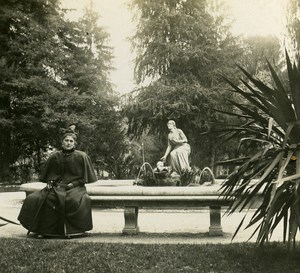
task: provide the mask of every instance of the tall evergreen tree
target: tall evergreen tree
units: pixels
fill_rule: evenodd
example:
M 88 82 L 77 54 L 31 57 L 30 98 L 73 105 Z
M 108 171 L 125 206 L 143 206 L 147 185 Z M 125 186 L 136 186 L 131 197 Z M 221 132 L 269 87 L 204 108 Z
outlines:
M 0 108 L 0 135 L 1 139 L 0 156 L 0 173 L 1 179 L 8 179 L 9 167 L 20 158 L 39 169 L 41 162 L 41 150 L 49 144 L 60 148 L 59 129 L 75 122 L 80 132 L 80 148 L 91 152 L 92 159 L 97 160 L 99 147 L 103 143 L 107 142 L 111 145 L 112 139 L 110 134 L 115 134 L 119 147 L 124 146 L 123 142 L 124 136 L 118 133 L 121 131 L 120 116 L 115 110 L 117 103 L 117 97 L 113 95 L 109 74 L 111 68 L 112 50 L 108 45 L 108 35 L 102 28 L 97 25 L 97 15 L 88 9 L 85 16 L 77 22 L 73 22 L 66 20 L 57 0 L 7 0 L 0 3 L 0 33 L 1 37 L 0 48 L 0 93 L 1 97 Z M 108 152 L 119 152 L 119 150 L 109 150 Z
M 0 173 L 2 180 L 8 175 L 9 165 L 17 160 L 20 155 L 26 157 L 45 144 L 44 140 L 36 136 L 42 134 L 46 130 L 41 126 L 40 119 L 46 108 L 46 95 L 48 90 L 56 89 L 59 84 L 50 74 L 57 65 L 53 60 L 58 59 L 60 48 L 60 41 L 57 34 L 58 25 L 63 25 L 62 16 L 58 11 L 58 1 L 53 0 L 51 1 L 1 1 L 0 9 L 1 17 L 0 21 L 1 48 L 0 52 L 1 66 L 0 93 L 1 91 L 1 117 L 0 128 L 1 134 Z
M 150 1 L 132 0 L 132 7 L 136 12 L 138 20 L 137 32 L 133 38 L 133 44 L 137 51 L 135 72 L 137 83 L 143 83 L 150 81 L 149 85 L 140 89 L 135 101 L 126 108 L 127 115 L 129 116 L 130 132 L 136 135 L 140 135 L 146 129 L 150 128 L 149 132 L 166 136 L 167 132 L 166 123 L 168 119 L 175 119 L 180 127 L 186 132 L 193 148 L 192 156 L 194 163 L 200 166 L 210 165 L 210 155 L 214 154 L 211 138 L 201 138 L 200 134 L 207 130 L 210 122 L 222 124 L 225 118 L 217 115 L 210 109 L 225 106 L 222 88 L 222 80 L 218 74 L 231 75 L 235 69 L 235 63 L 242 54 L 239 40 L 232 36 L 222 16 L 212 16 L 208 11 L 206 0 L 166 0 Z

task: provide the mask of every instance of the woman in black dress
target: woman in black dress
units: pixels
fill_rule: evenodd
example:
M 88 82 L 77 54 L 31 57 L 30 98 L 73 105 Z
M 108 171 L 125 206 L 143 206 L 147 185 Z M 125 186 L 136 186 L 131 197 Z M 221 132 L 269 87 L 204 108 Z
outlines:
M 18 219 L 23 226 L 30 232 L 38 233 L 38 235 L 51 236 L 58 236 L 69 237 L 73 235 L 84 234 L 84 232 L 92 229 L 91 199 L 87 193 L 85 184 L 96 181 L 95 173 L 89 156 L 85 153 L 75 149 L 77 137 L 76 131 L 72 127 L 64 131 L 62 138 L 62 150 L 52 153 L 46 162 L 41 176 L 40 181 L 47 183 L 45 188 L 27 196 L 21 209 Z

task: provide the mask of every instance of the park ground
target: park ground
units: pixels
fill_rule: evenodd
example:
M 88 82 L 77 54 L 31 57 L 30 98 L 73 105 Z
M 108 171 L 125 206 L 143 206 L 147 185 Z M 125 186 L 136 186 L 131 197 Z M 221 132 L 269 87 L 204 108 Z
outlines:
M 93 230 L 89 232 L 87 236 L 79 238 L 73 238 L 72 240 L 87 242 L 118 243 L 173 244 L 193 244 L 222 243 L 226 244 L 238 242 L 247 242 L 245 241 L 255 242 L 255 235 L 249 240 L 255 228 L 240 230 L 236 237 L 232 241 L 232 237 L 237 227 L 244 216 L 246 212 L 235 213 L 232 215 L 228 216 L 223 213 L 222 224 L 224 235 L 214 237 L 208 236 L 209 222 L 209 209 L 193 210 L 140 210 L 139 215 L 139 220 L 140 234 L 136 235 L 122 235 L 122 229 L 124 225 L 123 209 L 99 209 L 93 208 L 93 222 L 94 226 Z M 25 197 L 25 192 L 4 192 L 0 194 L 0 216 L 1 216 L 13 221 L 18 222 L 17 218 L 23 201 Z M 7 224 L 0 227 L 0 237 L 13 238 L 27 238 L 27 231 L 21 225 Z M 281 223 L 272 236 L 271 241 L 282 241 L 282 236 L 283 232 Z M 246 221 L 253 215 L 254 211 L 248 211 Z M 0 220 L 0 225 L 5 223 Z M 297 242 L 300 238 L 298 233 Z

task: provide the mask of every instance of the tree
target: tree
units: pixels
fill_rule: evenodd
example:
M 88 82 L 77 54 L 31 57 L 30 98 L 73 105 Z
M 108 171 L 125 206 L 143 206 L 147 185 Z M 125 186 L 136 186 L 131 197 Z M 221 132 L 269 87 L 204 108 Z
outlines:
M 245 38 L 244 41 L 245 46 L 248 53 L 246 56 L 245 69 L 253 76 L 257 76 L 260 72 L 269 70 L 266 63 L 266 59 L 270 61 L 273 66 L 275 67 L 279 64 L 281 52 L 280 43 L 279 39 L 276 36 L 272 35 L 263 36 L 259 35 L 256 35 Z
M 59 55 L 59 42 L 56 38 L 57 25 L 61 25 L 61 16 L 57 10 L 58 6 L 58 1 L 17 1 L 2 1 L 1 6 L 1 26 L 0 30 L 1 40 L 1 51 L 0 55 L 1 63 L 1 73 L 3 76 L 0 81 L 1 97 L 1 151 L 0 160 L 1 164 L 0 173 L 2 180 L 9 175 L 9 165 L 14 162 L 21 154 L 24 158 L 45 144 L 42 138 L 36 138 L 37 134 L 43 134 L 45 131 L 41 125 L 39 120 L 45 108 L 45 101 L 44 96 L 48 89 L 56 89 L 58 85 L 55 80 L 47 75 L 49 66 L 47 60 L 53 59 L 53 56 Z M 38 139 L 43 142 L 34 141 Z
M 214 113 L 212 109 L 224 104 L 222 81 L 218 73 L 231 74 L 236 70 L 234 62 L 242 55 L 242 51 L 239 40 L 232 36 L 221 15 L 215 18 L 207 12 L 207 1 L 191 0 L 187 1 L 177 0 L 169 1 L 165 0 L 153 1 L 132 0 L 132 5 L 137 14 L 138 20 L 137 31 L 132 40 L 137 52 L 135 75 L 138 83 L 150 81 L 149 85 L 141 88 L 135 100 L 126 107 L 126 114 L 129 118 L 129 132 L 139 137 L 145 129 L 152 133 L 166 135 L 166 124 L 168 119 L 175 119 L 179 127 L 185 131 L 193 147 L 193 161 L 198 165 L 211 165 L 210 155 L 212 151 L 207 149 L 207 145 L 199 136 L 206 130 L 209 122 L 217 122 L 221 125 L 225 117 Z
M 71 123 L 75 123 L 80 131 L 81 148 L 91 153 L 92 159 L 97 160 L 96 152 L 103 143 L 112 143 L 112 137 L 106 133 L 114 133 L 119 146 L 115 146 L 115 153 L 121 153 L 116 149 L 126 145 L 118 138 L 125 139 L 119 132 L 121 128 L 121 118 L 115 108 L 118 103 L 117 96 L 113 93 L 109 77 L 109 73 L 111 69 L 112 50 L 108 45 L 108 35 L 102 28 L 97 25 L 97 15 L 88 9 L 83 18 L 76 22 L 67 21 L 56 0 L 32 1 L 5 1 L 1 6 L 0 10 L 2 14 L 0 32 L 1 38 L 1 78 L 0 82 L 1 98 L 0 112 L 1 140 L 1 165 L 0 174 L 2 179 L 7 179 L 9 172 L 9 166 L 19 158 L 29 158 L 28 162 L 39 170 L 42 162 L 41 153 L 45 146 L 51 145 L 60 148 L 59 129 L 65 127 Z
M 144 2 L 139 0 L 133 0 L 131 5 L 138 10 L 139 22 L 136 33 L 132 39 L 134 46 L 138 52 L 136 60 L 135 73 L 136 79 L 138 83 L 142 82 L 149 77 L 151 80 L 163 77 L 173 79 L 180 75 L 188 76 L 188 80 L 193 77 L 204 86 L 209 87 L 218 79 L 217 75 L 224 64 L 233 63 L 236 58 L 231 57 L 242 53 L 238 45 L 239 41 L 233 38 L 221 17 L 215 18 L 206 11 L 207 0 L 200 1 L 196 0 L 184 1 L 180 0 L 168 1 L 165 0 Z
M 286 38 L 286 47 L 289 51 L 291 56 L 295 56 L 299 55 L 300 45 L 300 23 L 298 13 L 299 15 L 300 7 L 300 1 L 298 0 L 288 0 L 286 10 L 286 22 L 287 34 L 288 34 Z

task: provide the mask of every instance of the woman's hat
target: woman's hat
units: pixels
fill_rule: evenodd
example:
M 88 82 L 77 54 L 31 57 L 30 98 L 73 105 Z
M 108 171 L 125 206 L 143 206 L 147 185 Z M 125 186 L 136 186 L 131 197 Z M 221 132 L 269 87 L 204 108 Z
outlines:
M 61 128 L 60 130 L 62 135 L 62 139 L 63 139 L 67 136 L 69 135 L 73 137 L 75 141 L 76 139 L 77 141 L 78 133 L 76 130 L 76 125 L 74 124 L 72 124 L 67 127 L 69 128 Z

